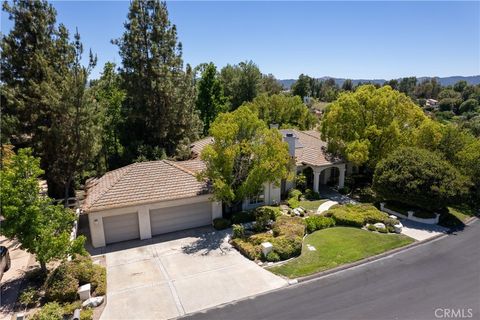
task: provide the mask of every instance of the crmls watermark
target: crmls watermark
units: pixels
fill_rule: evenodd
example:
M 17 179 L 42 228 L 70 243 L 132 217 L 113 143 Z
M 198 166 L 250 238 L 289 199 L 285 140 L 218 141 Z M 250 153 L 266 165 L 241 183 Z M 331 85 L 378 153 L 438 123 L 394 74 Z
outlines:
M 434 312 L 435 316 L 435 318 L 440 319 L 462 319 L 473 318 L 473 309 L 469 308 L 436 308 Z

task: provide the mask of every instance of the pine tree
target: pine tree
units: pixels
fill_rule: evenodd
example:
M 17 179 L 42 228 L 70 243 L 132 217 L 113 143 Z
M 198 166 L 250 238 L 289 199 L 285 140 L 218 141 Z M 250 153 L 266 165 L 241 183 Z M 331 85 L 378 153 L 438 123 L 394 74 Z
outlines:
M 223 89 L 217 73 L 216 66 L 212 63 L 210 63 L 205 65 L 201 74 L 201 77 L 197 84 L 197 91 L 198 89 L 196 106 L 200 113 L 200 116 L 204 126 L 202 134 L 207 135 L 211 124 L 219 113 L 228 111 L 227 99 L 223 94 Z
M 168 155 L 173 155 L 180 140 L 197 138 L 201 125 L 198 119 L 198 115 L 195 111 L 193 77 L 191 70 L 183 71 L 182 46 L 177 40 L 177 34 L 176 27 L 169 22 L 166 4 L 156 0 L 132 0 L 129 10 L 128 20 L 124 25 L 126 30 L 121 38 L 113 41 L 118 45 L 123 64 L 120 73 L 123 79 L 123 85 L 126 92 L 126 97 L 123 107 L 123 112 L 126 116 L 123 139 L 132 160 L 138 155 L 138 148 L 147 149 L 146 158 L 154 158 L 154 148 L 164 149 Z

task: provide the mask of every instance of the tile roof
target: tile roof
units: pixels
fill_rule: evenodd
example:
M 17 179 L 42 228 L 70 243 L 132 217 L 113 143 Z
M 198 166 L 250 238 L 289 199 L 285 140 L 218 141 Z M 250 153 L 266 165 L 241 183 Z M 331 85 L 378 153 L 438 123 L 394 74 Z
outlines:
M 284 137 L 288 133 L 292 133 L 297 138 L 295 151 L 296 165 L 306 165 L 321 166 L 343 162 L 341 160 L 330 156 L 326 151 L 327 143 L 322 140 L 321 141 L 320 132 L 315 130 L 303 131 L 292 129 L 281 129 L 280 131 Z
M 192 143 L 190 146 L 191 150 L 194 155 L 194 157 L 199 157 L 204 147 L 214 142 L 212 137 L 206 137 L 202 139 Z
M 90 180 L 87 184 L 86 190 L 86 198 L 82 208 L 86 212 L 99 211 L 114 208 L 146 203 L 192 197 L 202 194 L 208 193 L 208 184 L 197 180 L 195 173 L 202 169 L 203 163 L 199 164 L 200 160 L 192 160 L 175 162 L 166 160 L 161 160 L 157 161 L 141 162 L 129 165 L 107 173 L 103 176 L 97 179 Z

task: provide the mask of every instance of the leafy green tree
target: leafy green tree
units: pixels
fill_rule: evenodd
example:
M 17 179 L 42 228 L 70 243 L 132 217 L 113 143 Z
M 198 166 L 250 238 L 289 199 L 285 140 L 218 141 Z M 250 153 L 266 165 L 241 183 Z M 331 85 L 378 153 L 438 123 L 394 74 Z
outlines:
M 103 71 L 100 78 L 92 83 L 92 93 L 98 105 L 100 113 L 101 139 L 101 148 L 97 162 L 96 174 L 102 174 L 106 171 L 117 168 L 122 164 L 122 160 L 124 149 L 120 141 L 121 130 L 123 122 L 121 111 L 122 104 L 126 96 L 125 92 L 121 87 L 121 79 L 119 75 L 115 70 L 115 63 L 107 62 L 104 66 Z
M 10 164 L 1 170 L 1 205 L 3 220 L 0 226 L 1 234 L 11 239 L 16 238 L 21 244 L 23 249 L 35 255 L 43 271 L 46 271 L 46 263 L 56 259 L 62 259 L 73 253 L 84 253 L 83 246 L 85 239 L 82 235 L 71 242 L 70 235 L 76 215 L 70 210 L 59 205 L 53 205 L 50 198 L 40 195 L 38 179 L 43 173 L 39 166 L 40 162 L 38 158 L 33 157 L 30 149 L 19 149 L 18 155 L 14 155 Z
M 219 113 L 228 111 L 228 107 L 227 100 L 223 93 L 223 89 L 217 73 L 216 67 L 213 63 L 209 63 L 204 67 L 200 78 L 197 83 L 197 95 L 196 106 L 200 113 L 200 117 L 203 123 L 203 135 L 207 134 L 211 124 L 215 119 Z
M 302 130 L 312 129 L 316 122 L 316 118 L 302 101 L 300 97 L 296 96 L 292 97 L 281 94 L 269 96 L 265 94 L 256 97 L 252 102 L 244 104 L 246 106 L 258 115 L 259 118 L 269 125 L 272 124 L 277 124 L 282 128 L 289 128 L 293 127 Z
M 303 98 L 311 95 L 311 79 L 308 75 L 300 74 L 300 75 L 298 79 L 292 86 L 292 94 L 301 97 L 303 100 Z
M 453 166 L 442 158 L 437 154 L 424 149 L 408 147 L 404 147 L 397 150 L 380 162 L 378 164 L 375 170 L 373 181 L 373 188 L 380 196 L 387 200 L 392 200 L 414 206 L 418 206 L 430 210 L 434 210 L 441 209 L 448 205 L 458 203 L 465 198 L 468 193 L 470 185 L 469 179 L 463 175 Z
M 257 65 L 256 65 L 251 61 L 245 61 L 233 66 L 229 64 L 223 68 L 220 73 L 220 80 L 221 80 L 225 95 L 229 99 L 230 105 L 230 110 L 234 110 L 236 109 L 245 102 L 251 101 L 260 93 L 262 84 L 262 75 Z
M 459 110 L 460 113 L 473 112 L 477 110 L 479 106 L 479 102 L 475 99 L 469 99 L 465 101 L 460 105 Z
M 417 106 L 405 95 L 386 86 L 377 89 L 372 85 L 365 85 L 358 88 L 353 92 L 347 92 L 341 93 L 338 99 L 327 107 L 326 112 L 321 124 L 321 130 L 323 139 L 328 142 L 328 148 L 330 152 L 342 156 L 356 165 L 366 165 L 369 169 L 373 170 L 379 160 L 383 158 L 404 142 L 409 140 L 413 132 L 426 118 L 421 109 Z
M 173 155 L 180 141 L 196 139 L 201 129 L 201 123 L 195 108 L 194 74 L 189 66 L 184 71 L 182 56 L 182 45 L 178 42 L 176 26 L 170 23 L 166 3 L 162 3 L 158 0 L 133 0 L 130 5 L 127 21 L 124 25 L 125 31 L 122 37 L 113 42 L 118 45 L 122 62 L 121 74 L 126 95 L 122 108 L 125 119 L 121 143 L 127 148 L 129 160 L 134 159 L 139 156 L 139 145 L 146 149 L 146 158 L 151 159 L 156 157 L 155 148 L 164 149 L 167 155 Z
M 407 78 L 402 78 L 398 86 L 398 90 L 403 93 L 412 98 L 414 97 L 415 88 L 417 83 L 417 81 L 416 77 L 405 77 Z
M 269 75 L 262 75 L 261 83 L 261 87 L 260 91 L 269 95 L 279 94 L 283 90 L 283 86 L 282 85 L 272 74 L 267 74 Z
M 233 112 L 220 114 L 210 128 L 210 134 L 215 142 L 205 148 L 200 156 L 206 165 L 206 169 L 199 175 L 199 179 L 207 179 L 212 182 L 214 200 L 222 201 L 228 205 L 236 204 L 248 197 L 256 195 L 261 191 L 264 182 L 278 183 L 289 175 L 292 163 L 287 144 L 283 140 L 278 130 L 268 128 L 266 124 L 261 120 L 245 105 Z

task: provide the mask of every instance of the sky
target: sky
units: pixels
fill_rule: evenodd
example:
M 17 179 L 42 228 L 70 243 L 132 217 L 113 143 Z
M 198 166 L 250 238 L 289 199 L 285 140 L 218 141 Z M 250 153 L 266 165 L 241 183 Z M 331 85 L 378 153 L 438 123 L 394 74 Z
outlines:
M 177 26 L 179 41 L 183 42 L 183 60 L 193 66 L 206 62 L 213 62 L 219 67 L 250 59 L 257 64 L 263 73 L 272 73 L 279 79 L 295 79 L 302 73 L 315 77 L 327 76 L 356 79 L 389 79 L 407 76 L 433 76 L 480 75 L 480 1 L 462 2 L 415 2 L 411 1 L 401 2 L 384 1 L 366 2 L 295 2 L 291 1 L 237 2 L 168 1 L 167 5 L 171 22 Z M 98 63 L 90 78 L 98 78 L 106 61 L 121 62 L 117 47 L 109 42 L 123 33 L 130 1 L 52 1 L 58 13 L 57 21 L 65 24 L 73 32 L 78 28 L 86 50 L 91 48 L 98 58 Z M 1 22 L 1 31 L 6 34 L 13 24 L 2 11 Z

